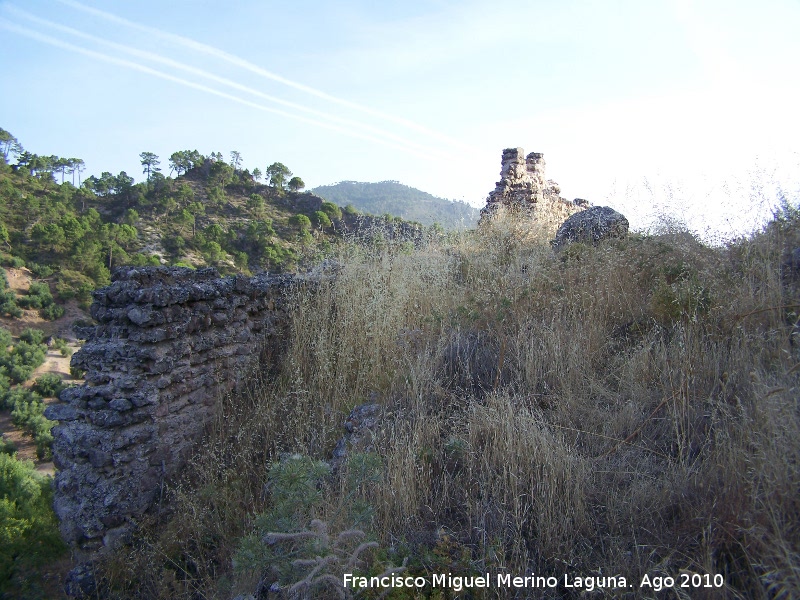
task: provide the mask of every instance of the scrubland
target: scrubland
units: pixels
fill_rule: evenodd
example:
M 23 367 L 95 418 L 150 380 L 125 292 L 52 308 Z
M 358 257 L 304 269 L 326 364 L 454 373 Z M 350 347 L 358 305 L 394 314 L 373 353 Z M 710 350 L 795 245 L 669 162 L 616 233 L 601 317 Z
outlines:
M 800 596 L 800 334 L 800 257 L 791 254 L 800 244 L 800 216 L 788 208 L 762 231 L 719 247 L 708 247 L 681 229 L 587 246 L 575 243 L 556 256 L 547 242 L 551 235 L 526 223 L 503 221 L 476 232 L 413 247 L 408 244 L 341 245 L 335 250 L 336 276 L 293 293 L 294 317 L 284 353 L 269 353 L 238 393 L 220 399 L 220 412 L 180 480 L 170 483 L 155 513 L 143 522 L 133 541 L 96 566 L 104 595 L 115 598 L 351 597 L 426 598 L 580 597 L 581 589 L 437 589 L 341 590 L 342 573 L 378 574 L 397 569 L 416 576 L 511 573 L 516 575 L 623 576 L 632 588 L 594 590 L 595 597 L 791 598 Z M 380 404 L 382 417 L 336 470 L 328 464 L 350 410 L 366 403 Z M 721 575 L 722 586 L 656 591 L 638 586 L 644 575 L 678 577 L 682 573 Z

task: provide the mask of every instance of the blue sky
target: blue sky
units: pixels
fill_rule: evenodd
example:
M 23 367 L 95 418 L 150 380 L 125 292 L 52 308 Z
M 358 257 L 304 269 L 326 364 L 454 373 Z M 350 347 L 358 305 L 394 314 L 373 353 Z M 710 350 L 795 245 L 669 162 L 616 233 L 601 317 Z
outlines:
M 343 180 L 373 181 L 396 180 L 435 194 L 481 206 L 498 178 L 502 148 L 518 146 L 545 154 L 549 176 L 560 183 L 563 194 L 617 207 L 642 227 L 658 212 L 669 212 L 697 227 L 742 230 L 764 216 L 779 189 L 796 198 L 800 194 L 799 115 L 800 3 L 794 1 L 598 1 L 505 2 L 430 0 L 399 3 L 293 1 L 240 1 L 102 2 L 93 0 L 14 0 L 0 2 L 0 126 L 12 132 L 32 152 L 84 158 L 90 173 L 126 171 L 141 180 L 140 151 L 160 154 L 163 167 L 172 151 L 197 148 L 201 153 L 239 151 L 250 169 L 281 161 L 311 187 Z

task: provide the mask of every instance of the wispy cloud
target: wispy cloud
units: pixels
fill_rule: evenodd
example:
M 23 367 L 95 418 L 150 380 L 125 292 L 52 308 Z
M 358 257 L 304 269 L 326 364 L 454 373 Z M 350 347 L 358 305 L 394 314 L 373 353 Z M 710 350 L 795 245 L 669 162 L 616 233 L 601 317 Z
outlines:
M 367 106 L 334 96 L 316 88 L 294 81 L 269 71 L 244 59 L 217 48 L 186 37 L 132 21 L 102 10 L 87 6 L 74 0 L 58 0 L 60 3 L 108 21 L 147 33 L 196 52 L 211 56 L 260 76 L 335 104 L 354 110 L 363 114 L 391 122 L 444 143 L 450 146 L 472 151 L 473 147 L 460 141 L 406 119 L 377 110 Z
M 50 45 L 82 54 L 91 58 L 137 71 L 210 94 L 259 110 L 275 114 L 311 125 L 328 129 L 349 136 L 394 148 L 422 158 L 435 159 L 436 155 L 418 150 L 370 135 L 279 109 L 263 105 L 223 91 L 160 71 L 139 63 L 112 56 L 67 42 L 0 18 L 0 27 L 12 32 Z
M 425 145 L 407 139 L 385 130 L 363 123 L 340 117 L 330 113 L 317 110 L 264 93 L 256 89 L 216 75 L 206 70 L 197 68 L 161 55 L 108 40 L 36 16 L 12 5 L 7 5 L 2 8 L 7 12 L 32 22 L 108 48 L 114 49 L 142 59 L 158 63 L 214 82 L 280 105 L 312 115 L 345 126 L 363 130 L 369 133 L 432 155 L 439 155 L 443 158 L 447 155 Z

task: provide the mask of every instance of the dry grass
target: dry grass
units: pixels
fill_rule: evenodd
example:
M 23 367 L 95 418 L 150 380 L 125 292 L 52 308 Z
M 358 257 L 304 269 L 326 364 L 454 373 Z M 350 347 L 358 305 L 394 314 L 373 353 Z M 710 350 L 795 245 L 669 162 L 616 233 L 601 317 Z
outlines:
M 374 443 L 381 467 L 380 477 L 351 486 L 334 477 L 324 480 L 322 497 L 296 525 L 301 530 L 314 518 L 323 519 L 333 531 L 345 531 L 356 499 L 372 508 L 366 530 L 384 551 L 381 568 L 409 556 L 409 573 L 508 571 L 517 574 L 623 575 L 637 587 L 607 595 L 651 598 L 655 592 L 637 588 L 643 574 L 677 576 L 682 570 L 724 575 L 725 588 L 688 590 L 691 598 L 788 598 L 800 596 L 800 418 L 797 390 L 800 356 L 794 336 L 799 312 L 798 274 L 785 266 L 787 253 L 800 245 L 800 224 L 789 216 L 747 240 L 712 250 L 682 232 L 612 242 L 596 248 L 574 245 L 555 257 L 541 234 L 518 224 L 498 223 L 483 232 L 414 250 L 389 244 L 377 252 L 351 245 L 341 250 L 339 277 L 313 290 L 298 289 L 289 350 L 278 377 L 254 377 L 251 388 L 225 401 L 220 418 L 152 527 L 144 526 L 141 538 L 105 567 L 115 597 L 226 598 L 255 589 L 261 573 L 233 571 L 231 559 L 261 514 L 269 514 L 274 493 L 267 481 L 269 466 L 285 451 L 327 460 L 342 431 L 341 422 L 354 406 L 377 400 L 385 409 Z M 505 597 L 506 590 L 490 589 L 485 597 Z M 572 592 L 558 587 L 552 596 L 569 597 Z

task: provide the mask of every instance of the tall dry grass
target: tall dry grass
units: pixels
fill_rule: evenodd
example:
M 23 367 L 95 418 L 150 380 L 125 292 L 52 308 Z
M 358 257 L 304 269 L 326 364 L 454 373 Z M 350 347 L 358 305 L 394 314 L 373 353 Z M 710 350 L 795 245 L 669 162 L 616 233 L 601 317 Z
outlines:
M 785 214 L 760 233 L 721 248 L 709 249 L 686 232 L 631 237 L 594 248 L 576 244 L 554 256 L 543 234 L 527 223 L 497 222 L 481 231 L 411 249 L 405 244 L 341 247 L 337 277 L 312 288 L 297 288 L 288 352 L 276 377 L 255 373 L 247 389 L 221 403 L 220 417 L 152 526 L 144 525 L 139 539 L 104 566 L 111 597 L 228 598 L 263 587 L 263 571 L 232 569 L 235 554 L 262 514 L 270 514 L 275 491 L 266 475 L 285 451 L 327 460 L 343 432 L 341 424 L 351 408 L 372 401 L 383 405 L 383 416 L 373 442 L 381 473 L 353 486 L 343 483 L 349 467 L 321 482 L 323 499 L 302 517 L 323 519 L 333 531 L 346 531 L 355 500 L 369 507 L 369 519 L 358 524 L 382 547 L 384 564 L 407 556 L 411 572 L 622 575 L 636 587 L 606 595 L 653 598 L 654 591 L 637 588 L 643 574 L 677 576 L 683 571 L 724 575 L 724 588 L 675 591 L 680 598 L 790 598 L 800 596 L 800 416 L 797 391 L 800 357 L 796 340 L 800 273 L 786 258 L 800 243 L 800 223 L 795 214 Z M 507 597 L 510 591 L 489 589 L 473 597 Z M 568 598 L 572 592 L 561 588 L 542 592 Z

